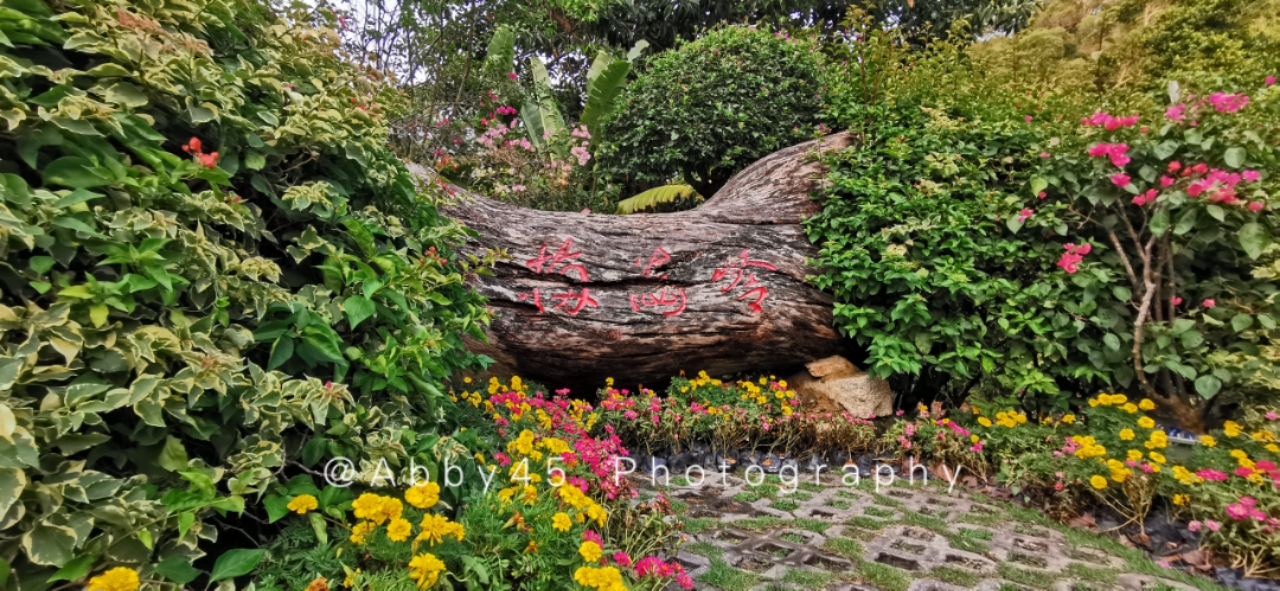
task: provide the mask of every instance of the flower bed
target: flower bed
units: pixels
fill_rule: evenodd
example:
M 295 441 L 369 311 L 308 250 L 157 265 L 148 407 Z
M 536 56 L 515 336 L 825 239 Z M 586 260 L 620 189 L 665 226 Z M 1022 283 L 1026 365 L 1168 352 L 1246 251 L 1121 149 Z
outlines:
M 1266 574 L 1280 565 L 1275 535 L 1280 528 L 1280 445 L 1276 444 L 1279 414 L 1273 409 L 1255 409 L 1200 438 L 1195 445 L 1172 444 L 1153 416 L 1158 406 L 1148 398 L 1134 401 L 1122 394 L 1100 394 L 1070 411 L 1038 416 L 976 399 L 954 411 L 920 406 L 912 417 L 903 413 L 870 421 L 843 414 L 804 412 L 785 382 L 771 378 L 725 382 L 702 373 L 692 379 L 676 377 L 663 397 L 648 389 L 635 393 L 610 385 L 601 391 L 601 428 L 627 445 L 662 454 L 703 446 L 721 457 L 745 457 L 744 451 L 765 450 L 786 458 L 877 457 L 896 467 L 912 462 L 934 467 L 935 473 L 976 475 L 984 485 L 990 476 L 1017 495 L 1045 500 L 1054 515 L 1069 516 L 1090 513 L 1118 515 L 1118 529 L 1134 534 L 1154 508 L 1168 508 L 1222 563 L 1244 569 L 1247 576 Z

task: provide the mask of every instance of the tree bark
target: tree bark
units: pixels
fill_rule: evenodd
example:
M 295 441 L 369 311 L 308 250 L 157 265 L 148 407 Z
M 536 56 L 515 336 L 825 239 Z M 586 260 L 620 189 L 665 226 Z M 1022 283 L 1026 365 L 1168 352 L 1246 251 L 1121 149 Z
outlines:
M 487 299 L 495 317 L 487 332 L 489 343 L 471 342 L 473 350 L 493 357 L 505 369 L 553 388 L 570 387 L 580 394 L 602 386 L 606 377 L 614 377 L 620 388 L 659 384 L 683 370 L 691 375 L 702 369 L 714 375 L 745 371 L 780 371 L 838 352 L 841 341 L 832 323 L 833 298 L 804 282 L 818 249 L 806 237 L 800 222 L 820 207 L 808 197 L 826 173 L 810 154 L 849 146 L 848 134 L 837 134 L 776 152 L 740 172 L 702 206 L 692 210 L 665 214 L 609 215 L 531 210 L 480 197 L 453 185 L 462 202 L 441 210 L 480 233 L 463 249 L 478 255 L 488 248 L 505 249 L 511 258 L 498 264 L 492 276 L 476 276 L 468 281 Z M 431 172 L 412 165 L 418 175 L 431 181 Z

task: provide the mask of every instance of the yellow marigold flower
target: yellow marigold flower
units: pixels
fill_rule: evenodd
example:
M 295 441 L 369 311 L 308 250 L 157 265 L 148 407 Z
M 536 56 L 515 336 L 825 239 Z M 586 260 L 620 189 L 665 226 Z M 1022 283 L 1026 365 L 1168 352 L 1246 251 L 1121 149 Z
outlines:
M 1091 398 L 1087 400 L 1087 401 L 1090 407 L 1095 407 L 1099 406 L 1099 400 L 1094 398 Z
M 464 377 L 463 379 L 464 383 L 469 384 L 471 384 L 473 381 L 471 377 Z
M 351 588 L 355 585 L 356 577 L 362 573 L 362 569 L 357 568 L 353 571 L 349 570 L 348 571 L 345 578 L 343 582 L 343 587 L 347 588 Z
M 392 521 L 388 527 L 387 532 L 387 537 L 394 542 L 402 542 L 407 540 L 412 531 L 412 526 L 410 521 L 400 518 Z
M 1127 451 L 1127 460 L 1137 461 L 1142 459 L 1143 455 L 1141 451 L 1135 449 Z
M 1114 405 L 1121 405 L 1127 403 L 1128 401 L 1127 397 L 1123 394 L 1115 394 L 1110 396 L 1110 403 Z
M 425 589 L 430 587 L 435 584 L 438 580 L 440 573 L 446 570 L 446 565 L 432 554 L 428 553 L 416 555 L 410 562 L 409 566 L 410 578 L 416 582 L 418 589 Z
M 353 545 L 361 545 L 366 544 L 367 536 L 375 530 L 377 526 L 373 523 L 368 521 L 362 521 L 352 528 L 349 540 Z
M 1125 441 L 1129 441 L 1135 439 L 1135 433 L 1130 429 L 1127 428 L 1120 431 L 1119 434 L 1120 439 Z
M 587 517 L 596 521 L 599 526 L 603 527 L 607 518 L 607 513 L 604 508 L 598 504 L 594 504 L 588 508 L 586 513 Z
M 1122 406 L 1122 410 L 1130 414 L 1138 413 L 1138 406 L 1132 403 L 1127 403 Z
M 1175 494 L 1172 499 L 1173 503 L 1178 506 L 1183 506 L 1189 503 L 1190 499 L 1188 495 L 1184 494 Z
M 287 504 L 287 509 L 300 515 L 306 514 L 309 510 L 314 510 L 318 508 L 318 501 L 313 495 L 307 494 L 303 494 L 295 497 Z
M 1265 446 L 1266 450 L 1272 453 L 1280 453 L 1280 447 L 1275 444 L 1269 444 Z
M 435 506 L 438 502 L 441 489 L 438 483 L 432 482 L 418 483 L 405 491 L 405 500 L 412 506 L 419 509 L 429 509 Z
M 1152 451 L 1147 454 L 1150 459 L 1158 464 L 1165 464 L 1167 460 L 1164 455 L 1154 451 Z
M 1154 426 L 1154 421 L 1149 417 L 1143 415 L 1137 422 L 1140 427 L 1148 429 L 1152 429 Z
M 1105 489 L 1108 485 L 1106 478 L 1099 475 L 1095 475 L 1090 478 L 1090 485 L 1096 489 L 1101 490 Z
M 1241 449 L 1233 449 L 1228 453 L 1231 457 L 1237 460 L 1246 459 L 1249 455 Z
M 523 553 L 530 554 L 537 553 L 538 547 L 535 540 L 530 540 Z
M 1073 424 L 1076 420 L 1076 415 L 1068 413 L 1062 417 L 1062 422 L 1068 424 Z
M 1226 435 L 1231 438 L 1239 437 L 1242 427 L 1238 423 L 1229 420 L 1225 422 L 1223 428 Z
M 1143 398 L 1139 403 L 1138 406 L 1141 410 L 1146 411 L 1150 411 L 1155 409 L 1156 407 L 1155 403 L 1151 400 L 1147 398 Z
M 86 587 L 86 591 L 136 591 L 140 585 L 140 580 L 138 574 L 135 570 L 124 567 L 117 567 L 107 571 L 100 575 L 91 579 Z
M 1209 435 L 1201 436 L 1199 440 L 1202 445 L 1206 447 L 1215 447 L 1217 444 L 1216 440 L 1213 436 Z
M 587 563 L 595 563 L 601 558 L 602 550 L 600 546 L 593 541 L 584 541 L 580 546 L 578 552 Z
M 403 505 L 399 500 L 370 493 L 363 493 L 353 504 L 355 518 L 366 519 L 377 525 L 381 525 L 389 520 L 399 518 L 403 510 Z
M 453 535 L 459 541 L 463 540 L 464 528 L 459 524 L 453 523 L 446 516 L 431 514 L 426 514 L 420 525 L 421 531 L 415 540 L 426 541 L 432 546 L 442 542 L 445 536 Z
M 984 427 L 988 428 L 992 426 L 992 421 L 986 417 L 980 416 L 977 422 Z
M 569 515 L 563 512 L 557 512 L 552 519 L 552 525 L 554 529 L 560 532 L 567 532 L 572 528 L 572 523 Z
M 970 440 L 971 442 L 976 444 L 980 441 L 980 437 L 978 435 L 974 434 L 970 436 Z
M 621 571 L 614 567 L 605 567 L 601 568 L 586 566 L 582 566 L 577 569 L 574 575 L 574 581 L 586 588 L 602 591 L 626 591 L 626 587 L 622 581 Z

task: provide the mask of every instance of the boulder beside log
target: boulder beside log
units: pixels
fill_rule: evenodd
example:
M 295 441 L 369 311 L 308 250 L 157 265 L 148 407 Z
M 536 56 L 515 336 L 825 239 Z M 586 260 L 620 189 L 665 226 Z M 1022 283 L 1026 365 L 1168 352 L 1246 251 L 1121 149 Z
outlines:
M 805 370 L 788 378 L 788 386 L 795 391 L 804 411 L 839 413 L 846 411 L 856 418 L 867 419 L 888 416 L 893 412 L 894 395 L 887 382 L 863 372 L 846 359 L 838 355 L 807 363 Z
M 819 249 L 806 238 L 800 222 L 819 208 L 809 197 L 826 173 L 813 157 L 814 152 L 848 147 L 849 135 L 837 134 L 779 151 L 743 170 L 702 206 L 692 210 L 665 214 L 611 215 L 530 210 L 481 197 L 452 185 L 461 202 L 441 210 L 480 233 L 462 249 L 477 255 L 488 249 L 502 249 L 511 256 L 497 265 L 492 276 L 474 275 L 467 280 L 485 297 L 495 314 L 486 343 L 472 342 L 473 350 L 489 355 L 510 371 L 554 388 L 595 389 L 609 375 L 621 386 L 655 385 L 681 372 L 705 370 L 716 376 L 739 371 L 783 371 L 837 351 L 841 341 L 832 323 L 833 298 L 805 282 Z M 432 172 L 419 166 L 410 166 L 422 179 L 434 182 Z

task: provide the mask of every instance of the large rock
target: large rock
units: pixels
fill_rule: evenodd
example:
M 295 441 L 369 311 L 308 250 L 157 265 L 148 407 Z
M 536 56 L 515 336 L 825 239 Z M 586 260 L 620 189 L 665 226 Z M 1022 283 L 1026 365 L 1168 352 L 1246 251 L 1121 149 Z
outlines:
M 837 413 L 845 411 L 858 418 L 867 418 L 887 416 L 892 413 L 894 396 L 887 382 L 882 379 L 872 377 L 859 369 L 842 356 L 832 356 L 806 364 L 807 371 L 798 373 L 788 379 L 788 384 L 795 390 L 804 410 Z

